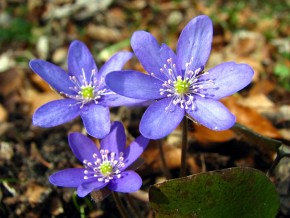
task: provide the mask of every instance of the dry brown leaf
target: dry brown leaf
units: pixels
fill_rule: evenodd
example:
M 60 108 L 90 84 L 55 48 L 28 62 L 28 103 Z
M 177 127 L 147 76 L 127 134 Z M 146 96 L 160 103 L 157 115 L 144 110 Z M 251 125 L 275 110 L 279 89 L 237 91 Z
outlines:
M 52 57 L 52 62 L 55 64 L 61 64 L 65 62 L 67 57 L 68 52 L 68 48 L 66 47 L 62 47 L 58 48 L 53 52 Z
M 290 129 L 283 129 L 279 130 L 279 132 L 282 136 L 283 138 L 289 141 L 290 141 Z
M 239 63 L 243 63 L 247 64 L 252 67 L 254 71 L 254 75 L 252 81 L 255 82 L 259 82 L 259 76 L 261 72 L 264 72 L 264 67 L 262 65 L 261 61 L 259 61 L 259 60 L 252 57 L 237 57 L 235 60 L 235 62 Z
M 126 26 L 126 13 L 124 11 L 117 7 L 115 7 L 111 9 L 107 11 L 108 12 L 104 15 L 107 17 L 108 25 L 110 27 L 121 27 Z
M 189 134 L 191 136 L 197 140 L 200 143 L 204 145 L 207 145 L 215 142 L 218 143 L 219 143 L 231 140 L 231 139 L 235 138 L 235 134 L 230 130 L 222 131 L 214 131 L 207 128 L 201 125 L 196 125 L 195 127 L 195 131 Z
M 229 96 L 231 97 L 224 98 L 222 101 L 229 110 L 236 116 L 237 120 L 237 122 L 242 124 L 256 132 L 268 137 L 275 138 L 281 138 L 281 136 L 277 129 L 265 118 L 261 115 L 255 110 L 245 106 L 241 105 L 238 103 L 239 97 L 233 96 Z
M 42 198 L 40 197 L 48 190 L 47 187 L 42 186 L 34 183 L 30 183 L 26 191 L 23 196 L 25 200 L 29 202 L 31 204 L 35 204 L 40 202 Z
M 261 33 L 265 33 L 272 29 L 275 29 L 280 25 L 278 24 L 276 19 L 272 19 L 270 16 L 268 19 L 259 19 L 259 25 L 257 25 L 257 27 L 256 31 Z
M 191 156 L 187 158 L 187 162 L 189 169 L 191 173 L 192 174 L 196 174 L 202 172 L 202 168 L 199 165 L 194 157 Z
M 250 97 L 251 95 L 262 94 L 266 95 L 270 93 L 272 91 L 273 91 L 276 85 L 271 81 L 269 80 L 259 80 L 259 82 L 255 83 L 254 82 L 253 88 L 252 86 L 250 91 L 249 92 Z
M 31 116 L 35 111 L 37 109 L 44 104 L 54 100 L 61 99 L 62 97 L 56 93 L 50 90 L 49 92 L 42 93 L 38 92 L 33 89 L 31 89 L 27 91 L 27 94 L 28 98 L 26 99 L 29 99 L 31 104 L 30 113 Z
M 275 104 L 263 94 L 257 94 L 255 95 L 254 95 L 244 98 L 238 100 L 237 103 L 243 106 L 248 107 L 254 109 L 258 112 L 261 113 L 266 112 L 271 109 L 275 106 Z
M 39 76 L 36 74 L 34 73 L 30 75 L 30 78 L 33 84 L 37 86 L 37 88 L 38 88 L 43 91 L 49 92 L 51 91 L 51 87 Z
M 53 216 L 57 216 L 63 213 L 64 213 L 64 209 L 61 201 L 59 198 L 53 197 L 55 198 L 52 198 L 51 202 L 51 206 L 50 211 Z
M 0 93 L 2 96 L 6 96 L 17 90 L 21 90 L 22 89 L 24 85 L 23 80 L 24 82 L 24 73 L 21 69 L 15 68 L 13 68 L 5 72 L 0 73 Z
M 234 98 L 225 99 L 226 103 L 230 104 L 232 108 L 229 109 L 233 112 L 236 111 L 237 122 L 243 124 L 248 127 L 253 128 L 246 124 L 251 123 L 255 124 L 255 129 L 263 129 L 256 126 L 258 122 L 260 126 L 260 121 L 263 120 L 262 125 L 266 125 L 266 129 L 263 131 L 267 132 L 272 131 L 273 128 L 277 131 L 270 134 L 271 133 L 264 133 L 268 136 L 274 136 L 278 137 L 279 135 L 277 130 L 273 127 L 271 123 L 259 114 L 270 109 L 274 107 L 274 103 L 269 100 L 265 95 L 259 94 L 261 95 L 256 95 L 245 98 Z M 189 134 L 194 138 L 200 143 L 204 145 L 208 145 L 214 143 L 219 143 L 231 140 L 231 139 L 235 138 L 235 134 L 231 130 L 221 131 L 214 131 L 207 128 L 201 125 L 195 125 L 195 131 Z M 256 121 L 251 119 L 258 119 Z
M 46 167 L 48 168 L 52 168 L 52 164 L 45 160 L 39 151 L 35 143 L 31 143 L 30 150 L 30 155 L 32 158 L 33 159 L 40 163 Z
M 86 29 L 86 31 L 89 37 L 93 39 L 98 40 L 105 42 L 117 42 L 124 38 L 122 34 L 118 29 L 114 29 L 103 26 L 97 26 L 93 24 L 89 24 Z
M 248 31 L 239 31 L 233 35 L 233 39 L 230 46 L 232 50 L 233 53 L 237 54 L 237 56 L 244 56 L 253 55 L 255 52 L 258 56 L 257 52 L 261 50 L 264 46 L 266 42 L 265 38 L 261 33 Z
M 147 148 L 143 153 L 142 156 L 147 164 L 151 166 L 154 171 L 159 171 L 161 170 L 161 166 L 160 155 L 158 147 L 158 141 L 150 141 L 150 142 Z M 165 158 L 166 158 L 166 161 L 168 169 L 176 168 L 180 166 L 181 161 L 180 156 L 181 158 L 181 149 L 173 146 L 168 145 L 168 144 L 163 142 L 162 144 Z
M 8 116 L 8 112 L 7 111 L 3 106 L 4 105 L 0 104 L 0 122 L 4 122 L 7 121 Z

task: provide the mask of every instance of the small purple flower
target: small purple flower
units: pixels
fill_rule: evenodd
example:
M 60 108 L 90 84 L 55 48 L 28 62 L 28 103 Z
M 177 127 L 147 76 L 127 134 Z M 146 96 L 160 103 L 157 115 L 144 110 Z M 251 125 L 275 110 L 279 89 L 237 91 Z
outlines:
M 102 138 L 110 132 L 110 116 L 109 107 L 124 105 L 130 105 L 137 104 L 144 101 L 133 99 L 118 95 L 110 90 L 106 85 L 104 81 L 105 76 L 110 72 L 116 70 L 121 70 L 123 66 L 133 55 L 131 52 L 119 52 L 112 57 L 102 67 L 99 72 L 92 55 L 87 47 L 81 41 L 73 41 L 69 47 L 68 56 L 68 73 L 59 67 L 51 63 L 38 59 L 30 61 L 29 64 L 32 70 L 45 80 L 51 87 L 65 97 L 64 99 L 52 101 L 44 105 L 37 109 L 33 116 L 33 124 L 42 127 L 53 127 L 70 121 L 80 115 L 86 129 L 89 134 L 97 138 Z
M 142 153 L 147 146 L 149 141 L 141 135 L 126 148 L 126 137 L 123 125 L 119 122 L 113 122 L 110 133 L 104 138 L 101 141 L 99 150 L 93 141 L 87 137 L 79 133 L 71 133 L 68 138 L 69 140 L 69 144 L 75 156 L 84 164 L 85 168 L 71 168 L 60 171 L 50 176 L 49 180 L 53 185 L 65 187 L 77 188 L 77 192 L 78 196 L 83 197 L 95 190 L 100 190 L 106 187 L 112 191 L 125 193 L 138 191 L 142 184 L 142 179 L 137 173 L 131 170 L 126 170 Z
M 237 64 L 233 62 L 228 62 L 220 64 L 208 71 L 204 71 L 204 67 L 210 54 L 213 32 L 212 22 L 208 16 L 202 15 L 191 20 L 182 31 L 178 41 L 176 54 L 165 44 L 159 45 L 155 38 L 149 33 L 144 31 L 138 31 L 134 33 L 131 39 L 131 45 L 135 54 L 145 69 L 150 74 L 144 74 L 133 70 L 113 72 L 107 75 L 106 80 L 107 85 L 115 92 L 124 96 L 138 99 L 157 100 L 148 107 L 140 121 L 140 131 L 145 137 L 153 139 L 163 138 L 176 128 L 185 115 L 186 116 L 211 129 L 219 131 L 232 127 L 235 122 L 235 117 L 223 104 L 218 101 L 220 98 L 228 96 L 238 91 L 248 85 L 251 81 L 253 74 L 251 67 L 245 64 Z

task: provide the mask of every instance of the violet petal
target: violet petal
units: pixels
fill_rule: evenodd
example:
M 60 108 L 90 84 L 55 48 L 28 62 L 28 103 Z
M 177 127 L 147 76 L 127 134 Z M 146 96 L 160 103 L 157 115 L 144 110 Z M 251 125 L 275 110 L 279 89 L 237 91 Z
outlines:
M 121 70 L 128 60 L 129 60 L 133 57 L 133 53 L 129 52 L 121 51 L 112 56 L 100 69 L 98 74 L 97 75 L 98 80 L 99 80 L 103 77 L 104 77 L 109 73 L 113 71 L 116 71 Z
M 127 106 L 137 106 L 141 105 L 149 100 L 138 99 L 130 98 L 116 94 L 112 93 L 114 94 L 109 94 L 102 96 L 101 101 L 100 99 L 100 104 L 105 105 L 109 107 Z
M 68 52 L 68 71 L 70 74 L 75 76 L 79 81 L 83 81 L 84 80 L 84 76 L 86 77 L 86 81 L 89 81 L 90 78 L 93 70 L 94 70 L 96 74 L 98 71 L 95 61 L 91 53 L 85 44 L 80 41 L 76 40 L 75 39 L 70 45 Z
M 76 132 L 74 133 L 69 134 L 68 138 L 69 144 L 71 149 L 74 154 L 78 159 L 80 161 L 83 163 L 84 160 L 86 160 L 93 163 L 94 162 L 97 160 L 94 157 L 93 159 L 93 154 L 95 153 L 99 156 L 97 157 L 101 157 L 100 153 L 95 143 L 89 138 L 81 133 Z
M 109 73 L 106 77 L 106 83 L 109 88 L 116 93 L 127 97 L 147 100 L 154 99 L 158 99 L 162 97 L 160 94 L 160 89 L 163 83 L 162 81 L 158 80 L 151 76 L 142 73 L 137 71 L 129 70 L 124 71 L 116 71 Z
M 145 112 L 142 117 L 140 124 L 140 130 L 141 134 L 150 139 L 159 139 L 164 137 L 173 131 L 178 125 L 181 121 L 185 114 L 185 110 L 178 105 L 175 106 L 172 101 L 172 98 L 166 98 L 151 104 Z
M 37 59 L 34 60 L 30 61 L 29 64 L 30 68 L 44 80 L 54 89 L 59 92 L 63 92 L 67 94 L 71 94 L 74 95 L 77 93 L 69 88 L 74 86 L 74 85 L 69 78 L 69 74 L 59 67 L 49 62 L 43 60 Z
M 72 120 L 77 117 L 80 113 L 80 110 L 79 105 L 76 105 L 76 101 L 71 99 L 59 99 L 61 100 L 57 100 L 49 102 L 43 105 L 36 110 L 34 114 L 32 119 L 33 125 L 39 126 L 42 127 L 53 127 L 67 122 Z
M 102 138 L 106 136 L 109 133 L 110 129 L 110 115 L 109 108 L 97 104 L 91 103 L 92 104 L 85 105 L 81 112 L 81 117 L 83 121 L 85 127 L 89 135 L 90 135 L 97 138 Z
M 141 135 L 135 139 L 126 149 L 124 153 L 124 165 L 123 169 L 125 169 L 131 165 L 143 152 L 146 148 L 149 142 L 149 139 L 145 138 L 145 137 Z
M 124 152 L 126 144 L 126 139 L 125 130 L 121 122 L 113 122 L 111 126 L 111 128 L 110 133 L 101 140 L 101 149 L 106 149 L 110 151 L 110 152 L 114 152 L 116 155 L 116 159 L 118 159 L 119 155 L 120 152 Z
M 77 191 L 77 195 L 80 197 L 84 197 L 90 193 L 95 190 L 97 190 L 101 189 L 107 185 L 109 183 L 99 182 L 95 180 L 96 181 L 91 182 L 83 183 L 79 186 L 78 185 Z
M 66 187 L 76 188 L 77 187 L 81 184 L 87 180 L 84 180 L 84 168 L 69 168 L 64 170 L 56 172 L 57 173 L 52 174 L 49 178 L 50 183 L 57 186 Z
M 107 187 L 113 191 L 125 193 L 134 192 L 140 189 L 140 188 L 142 184 L 142 180 L 141 178 L 136 172 L 132 171 L 125 171 L 121 173 L 121 178 L 112 180 L 109 183 Z
M 198 96 L 197 95 L 195 100 L 196 108 L 197 109 L 193 110 L 189 109 L 186 111 L 188 115 L 202 125 L 203 125 L 208 128 L 216 131 L 220 131 L 225 130 L 230 128 L 234 125 L 235 121 L 236 120 L 234 115 L 220 102 L 212 99 L 203 98 Z
M 205 15 L 201 15 L 193 19 L 185 26 L 180 35 L 177 46 L 177 51 L 178 63 L 181 69 L 185 70 L 186 63 L 189 63 L 192 58 L 192 62 L 188 69 L 194 71 L 199 68 L 203 69 L 207 61 L 210 54 L 212 41 L 213 31 L 212 21 L 209 17 Z
M 154 73 L 156 77 L 164 81 L 168 79 L 167 78 L 164 74 L 160 72 L 160 69 L 164 67 L 164 64 L 167 64 L 166 60 L 170 58 L 176 59 L 176 56 L 172 50 L 167 46 L 166 45 L 160 46 L 156 39 L 149 32 L 143 31 L 135 31 L 131 38 L 131 45 L 134 52 L 140 62 L 148 73 L 149 74 Z
M 251 81 L 254 73 L 253 69 L 247 64 L 237 64 L 233 62 L 226 62 L 221 64 L 220 64 L 213 68 L 208 71 L 208 74 L 203 75 L 200 79 L 205 80 L 212 80 L 214 84 L 213 87 L 201 92 L 201 93 L 205 93 L 209 94 L 210 98 L 219 99 L 231 95 L 247 86 Z

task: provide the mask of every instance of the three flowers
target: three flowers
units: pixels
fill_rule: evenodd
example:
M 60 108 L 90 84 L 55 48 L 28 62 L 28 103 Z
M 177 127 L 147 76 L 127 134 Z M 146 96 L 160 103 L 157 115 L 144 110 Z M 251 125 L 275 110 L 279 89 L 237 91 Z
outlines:
M 155 38 L 149 33 L 144 31 L 136 31 L 131 38 L 131 46 L 136 56 L 147 72 L 146 74 L 132 70 L 121 70 L 123 66 L 134 54 L 127 52 L 117 52 L 99 71 L 91 54 L 88 49 L 82 42 L 74 41 L 70 46 L 68 54 L 68 72 L 48 62 L 41 60 L 31 60 L 30 65 L 31 69 L 39 75 L 65 98 L 47 103 L 38 109 L 33 116 L 33 124 L 42 127 L 50 127 L 62 124 L 71 120 L 80 115 L 88 134 L 97 138 L 103 138 L 100 151 L 84 136 L 74 133 L 69 136 L 69 143 L 76 157 L 85 164 L 86 169 L 61 171 L 53 175 L 50 180 L 55 185 L 70 187 L 78 187 L 78 195 L 83 196 L 94 190 L 108 186 L 110 190 L 129 192 L 140 188 L 142 181 L 130 171 L 124 171 L 128 165 L 124 162 L 132 163 L 131 154 L 136 160 L 148 144 L 148 139 L 159 139 L 165 137 L 178 126 L 184 115 L 213 130 L 224 130 L 232 127 L 235 122 L 235 118 L 225 106 L 217 100 L 221 98 L 228 96 L 247 86 L 251 81 L 253 74 L 252 68 L 245 64 L 237 64 L 233 62 L 222 63 L 205 72 L 205 65 L 210 53 L 213 34 L 212 22 L 208 16 L 202 15 L 191 20 L 182 31 L 177 44 L 176 54 L 165 44 L 159 45 Z M 125 105 L 137 105 L 145 102 L 151 103 L 143 115 L 139 126 L 141 134 L 131 146 L 133 151 L 137 145 L 139 152 L 127 154 L 124 147 L 123 130 L 120 123 L 110 123 L 110 116 L 109 107 Z M 130 189 L 119 188 L 126 179 L 132 179 L 137 185 Z M 70 173 L 76 173 L 79 178 L 73 179 Z M 117 142 L 120 136 L 123 140 L 120 146 Z M 111 134 L 118 138 L 112 138 Z M 71 184 L 67 181 L 71 179 Z M 106 143 L 102 143 L 105 139 Z

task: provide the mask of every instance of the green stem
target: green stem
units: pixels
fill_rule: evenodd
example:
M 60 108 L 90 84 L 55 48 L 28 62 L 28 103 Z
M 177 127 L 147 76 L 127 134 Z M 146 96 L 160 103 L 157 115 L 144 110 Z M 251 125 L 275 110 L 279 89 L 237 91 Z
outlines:
M 167 166 L 166 159 L 164 153 L 162 142 L 162 141 L 160 138 L 157 142 L 158 144 L 159 152 L 161 160 L 161 167 L 164 175 L 167 180 L 172 178 L 168 168 Z
M 184 117 L 182 123 L 182 145 L 181 158 L 181 162 L 180 177 L 182 177 L 186 176 L 186 157 L 187 149 L 188 127 L 188 121 L 186 117 Z
M 117 207 L 122 217 L 123 218 L 129 218 L 129 216 L 122 202 L 121 201 L 120 197 L 119 197 L 118 193 L 114 192 L 112 192 L 113 197 Z

